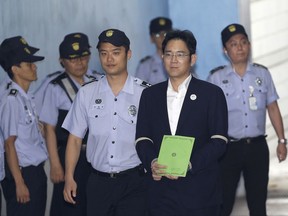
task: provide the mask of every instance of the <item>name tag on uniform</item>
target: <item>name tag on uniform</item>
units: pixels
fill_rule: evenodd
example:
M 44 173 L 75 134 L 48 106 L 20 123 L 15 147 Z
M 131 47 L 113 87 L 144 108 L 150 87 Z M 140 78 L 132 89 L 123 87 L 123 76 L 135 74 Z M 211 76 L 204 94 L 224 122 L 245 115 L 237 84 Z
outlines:
M 104 105 L 102 104 L 95 104 L 94 106 L 93 104 L 93 109 L 102 109 L 100 110 L 104 109 Z
M 257 101 L 253 94 L 254 94 L 254 88 L 253 86 L 249 86 L 249 90 L 250 94 L 249 99 L 249 106 L 250 110 L 257 110 Z

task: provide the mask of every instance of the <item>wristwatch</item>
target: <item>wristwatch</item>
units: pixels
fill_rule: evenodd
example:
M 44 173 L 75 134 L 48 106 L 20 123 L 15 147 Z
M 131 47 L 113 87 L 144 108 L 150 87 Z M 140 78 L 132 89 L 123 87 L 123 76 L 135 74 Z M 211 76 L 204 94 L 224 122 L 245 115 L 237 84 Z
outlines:
M 285 138 L 281 139 L 279 139 L 278 142 L 279 144 L 283 144 L 287 145 L 287 139 Z

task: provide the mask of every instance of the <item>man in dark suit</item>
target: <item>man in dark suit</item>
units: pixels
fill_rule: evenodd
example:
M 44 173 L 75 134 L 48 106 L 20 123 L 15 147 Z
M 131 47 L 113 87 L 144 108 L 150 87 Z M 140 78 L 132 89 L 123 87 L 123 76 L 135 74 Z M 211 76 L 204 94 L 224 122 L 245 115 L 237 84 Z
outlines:
M 150 215 L 165 216 L 189 216 L 194 215 L 209 216 L 218 215 L 222 198 L 220 173 L 218 161 L 225 151 L 227 140 L 227 129 L 228 125 L 227 108 L 225 97 L 221 89 L 214 85 L 197 79 L 190 74 L 190 67 L 194 65 L 196 61 L 196 40 L 193 34 L 189 30 L 181 31 L 178 30 L 167 33 L 162 45 L 164 65 L 169 75 L 169 79 L 144 90 L 141 97 L 139 108 L 136 133 L 136 148 L 140 158 L 146 169 L 151 175 L 151 182 L 149 190 L 149 199 Z M 169 175 L 165 172 L 166 164 L 159 164 L 157 160 L 162 140 L 164 135 L 173 135 L 194 137 L 195 141 L 189 164 L 187 164 L 188 169 L 186 177 L 180 177 Z

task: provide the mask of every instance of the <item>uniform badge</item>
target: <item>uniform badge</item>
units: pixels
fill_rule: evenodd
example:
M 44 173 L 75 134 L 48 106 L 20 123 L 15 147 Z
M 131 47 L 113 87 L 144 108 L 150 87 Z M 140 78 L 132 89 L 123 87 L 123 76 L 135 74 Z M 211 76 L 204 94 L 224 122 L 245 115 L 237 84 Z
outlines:
M 226 80 L 222 80 L 223 85 L 224 84 L 226 84 L 230 81 Z
M 255 82 L 257 86 L 261 86 L 263 82 L 263 81 L 260 77 L 256 77 Z
M 101 104 L 102 103 L 102 99 L 96 99 L 95 102 L 97 104 Z
M 128 109 L 128 111 L 129 115 L 135 117 L 137 113 L 137 109 L 135 105 L 130 105 Z
M 196 101 L 197 97 L 195 94 L 191 94 L 190 97 L 190 99 L 194 101 L 195 99 Z

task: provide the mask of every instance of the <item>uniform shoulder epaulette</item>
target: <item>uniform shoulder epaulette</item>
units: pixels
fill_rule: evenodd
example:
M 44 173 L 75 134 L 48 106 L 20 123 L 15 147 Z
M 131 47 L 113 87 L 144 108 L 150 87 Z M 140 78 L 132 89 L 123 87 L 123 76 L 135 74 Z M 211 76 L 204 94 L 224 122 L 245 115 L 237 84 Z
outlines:
M 55 72 L 54 72 L 50 74 L 47 75 L 48 78 L 50 78 L 57 75 L 59 75 L 64 71 L 57 71 Z
M 210 74 L 212 74 L 216 72 L 225 68 L 227 66 L 225 65 L 221 65 L 223 66 L 219 66 L 215 68 L 210 71 Z
M 93 79 L 93 80 L 86 82 L 83 84 L 81 85 L 84 86 L 91 83 L 99 81 L 97 79 Z
M 146 61 L 152 57 L 149 55 L 145 57 L 140 60 L 140 63 L 142 63 Z
M 143 87 L 150 87 L 153 86 L 149 83 L 140 79 L 136 78 L 133 80 L 138 84 Z
M 64 71 L 64 73 L 62 73 L 56 77 L 56 78 L 51 81 L 52 84 L 55 84 L 60 83 L 58 82 L 67 77 L 67 75 Z
M 9 95 L 14 96 L 16 96 L 18 92 L 18 90 L 16 89 L 11 89 L 9 93 Z
M 264 69 L 268 70 L 268 68 L 263 65 L 257 63 L 253 63 L 253 66 L 258 67 L 264 68 Z

